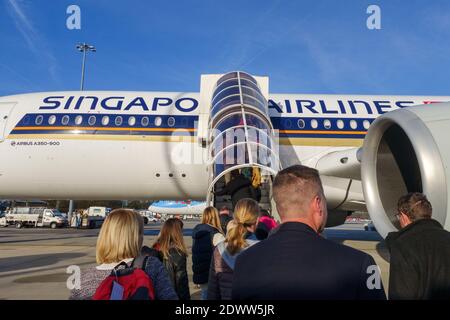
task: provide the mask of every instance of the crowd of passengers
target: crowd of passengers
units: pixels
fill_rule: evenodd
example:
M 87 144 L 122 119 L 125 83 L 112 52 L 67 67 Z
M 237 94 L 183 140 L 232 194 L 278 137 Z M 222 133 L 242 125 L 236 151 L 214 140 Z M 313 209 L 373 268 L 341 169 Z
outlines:
M 320 299 L 385 300 L 386 296 L 382 281 L 373 281 L 374 275 L 381 277 L 378 267 L 371 255 L 325 238 L 323 234 L 327 219 L 327 207 L 322 185 L 317 170 L 296 164 L 279 172 L 273 182 L 272 193 L 281 222 L 277 223 L 267 210 L 262 210 L 254 197 L 233 197 L 233 215 L 226 206 L 219 211 L 211 206 L 204 210 L 201 223 L 193 229 L 192 262 L 193 282 L 201 291 L 201 300 L 275 300 Z M 191 298 L 187 268 L 188 251 L 183 238 L 183 221 L 173 218 L 165 221 L 155 242 L 151 246 L 144 245 L 144 224 L 141 216 L 132 210 L 118 209 L 111 212 L 101 228 L 96 247 L 96 266 L 82 270 L 80 285 L 71 291 L 70 299 L 95 299 L 103 296 L 97 291 L 106 286 L 115 286 L 114 279 L 123 268 L 141 267 L 151 286 L 151 298 L 158 300 L 187 300 Z M 385 242 L 390 254 L 389 299 L 450 299 L 450 235 L 437 220 L 432 219 L 432 206 L 423 193 L 409 193 L 399 198 L 396 215 L 401 229 L 387 235 Z M 228 184 L 242 177 L 240 173 L 234 173 Z M 106 279 L 112 276 L 113 285 L 106 283 Z M 105 297 L 111 299 L 115 292 Z

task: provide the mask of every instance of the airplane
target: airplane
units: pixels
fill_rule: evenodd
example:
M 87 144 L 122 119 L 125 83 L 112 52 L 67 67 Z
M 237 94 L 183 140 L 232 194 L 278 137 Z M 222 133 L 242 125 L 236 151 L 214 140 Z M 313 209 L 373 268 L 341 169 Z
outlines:
M 158 201 L 153 203 L 149 206 L 148 211 L 155 213 L 160 216 L 163 215 L 172 215 L 176 216 L 191 215 L 201 215 L 206 207 L 206 202 L 202 201 L 181 201 L 164 200 Z
M 356 211 L 368 211 L 378 231 L 383 237 L 399 228 L 395 215 L 396 199 L 407 192 L 417 191 L 426 193 L 433 206 L 433 217 L 450 231 L 449 205 L 449 174 L 450 152 L 448 134 L 450 111 L 450 96 L 381 96 L 361 95 L 269 94 L 269 77 L 251 75 L 240 70 L 223 74 L 200 75 L 200 92 L 65 91 L 33 93 L 0 97 L 0 198 L 79 199 L 146 199 L 199 200 L 217 206 L 224 201 L 213 194 L 227 181 L 231 171 L 244 168 L 259 169 L 262 177 L 262 202 L 277 216 L 271 193 L 271 183 L 278 170 L 294 164 L 303 164 L 317 169 L 321 176 L 329 210 L 329 226 L 343 223 L 348 215 Z

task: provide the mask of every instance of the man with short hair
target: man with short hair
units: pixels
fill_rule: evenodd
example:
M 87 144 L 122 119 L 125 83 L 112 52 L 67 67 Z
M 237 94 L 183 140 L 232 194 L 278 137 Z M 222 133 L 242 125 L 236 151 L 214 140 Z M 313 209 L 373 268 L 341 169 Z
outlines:
M 432 205 L 424 194 L 415 192 L 401 197 L 398 202 L 397 218 L 402 229 L 397 232 L 389 233 L 386 239 L 386 244 L 391 254 L 390 261 L 389 299 L 450 299 L 450 232 L 444 230 L 441 224 L 432 218 Z
M 293 299 L 386 299 L 379 270 L 371 256 L 349 247 L 325 239 L 319 235 L 324 229 L 327 218 L 327 206 L 320 178 L 317 170 L 296 164 L 279 172 L 273 182 L 273 195 L 282 224 L 278 228 L 269 238 L 253 246 L 240 254 L 235 265 L 232 294 L 233 299 L 254 300 Z
M 220 222 L 222 229 L 226 235 L 227 230 L 227 226 L 230 221 L 234 219 L 230 216 L 230 209 L 226 206 L 224 206 L 220 209 L 219 214 Z

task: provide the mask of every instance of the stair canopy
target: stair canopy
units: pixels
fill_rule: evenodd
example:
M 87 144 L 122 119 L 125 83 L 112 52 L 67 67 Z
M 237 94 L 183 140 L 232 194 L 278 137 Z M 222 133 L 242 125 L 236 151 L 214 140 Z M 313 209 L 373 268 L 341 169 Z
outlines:
M 209 159 L 208 168 L 211 172 L 207 202 L 210 203 L 212 192 L 216 183 L 226 174 L 236 169 L 258 167 L 263 175 L 274 175 L 280 170 L 280 163 L 278 155 L 278 146 L 275 142 L 273 128 L 268 111 L 268 102 L 261 92 L 260 86 L 255 78 L 244 72 L 229 72 L 218 80 L 213 91 L 209 120 Z

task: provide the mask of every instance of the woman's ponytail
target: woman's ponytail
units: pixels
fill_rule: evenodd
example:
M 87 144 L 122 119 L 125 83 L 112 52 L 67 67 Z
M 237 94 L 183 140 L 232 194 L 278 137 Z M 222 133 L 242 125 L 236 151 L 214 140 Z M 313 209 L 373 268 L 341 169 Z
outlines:
M 240 199 L 236 205 L 234 213 L 234 220 L 235 226 L 228 230 L 227 231 L 226 239 L 227 247 L 228 252 L 232 255 L 236 254 L 243 249 L 246 245 L 245 236 L 247 232 L 247 227 L 249 227 L 256 224 L 258 219 L 259 213 L 259 206 L 257 202 L 251 199 Z

